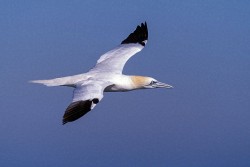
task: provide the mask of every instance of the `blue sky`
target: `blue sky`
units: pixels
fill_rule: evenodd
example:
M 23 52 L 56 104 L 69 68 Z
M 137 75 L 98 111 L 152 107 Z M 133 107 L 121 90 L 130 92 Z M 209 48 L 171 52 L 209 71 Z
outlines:
M 229 0 L 185 1 L 82 1 L 78 0 L 68 1 L 28 1 L 6 1 L 0 2 L 0 63 L 1 77 L 0 107 L 1 111 L 0 132 L 0 164 L 5 167 L 54 166 L 79 166 L 98 167 L 123 166 L 194 167 L 250 167 L 250 105 L 249 101 L 250 97 L 250 2 L 242 0 L 238 1 Z M 105 97 L 96 108 L 78 121 L 61 126 L 62 116 L 72 97 L 72 89 L 64 87 L 49 88 L 44 86 L 27 83 L 30 80 L 51 78 L 77 74 L 85 72 L 95 64 L 100 55 L 116 46 L 134 30 L 138 24 L 147 20 L 149 31 L 149 40 L 144 50 L 129 60 L 124 69 L 125 74 L 145 75 L 153 77 L 176 87 L 170 90 L 162 89 L 137 91 L 124 93 L 105 93 Z

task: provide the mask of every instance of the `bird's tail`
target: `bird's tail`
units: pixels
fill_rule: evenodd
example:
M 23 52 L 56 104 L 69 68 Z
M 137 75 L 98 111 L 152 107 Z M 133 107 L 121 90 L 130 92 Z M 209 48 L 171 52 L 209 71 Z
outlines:
M 63 86 L 64 84 L 64 83 L 59 81 L 56 79 L 50 79 L 48 80 L 34 80 L 29 82 L 33 83 L 42 84 L 48 86 Z
M 65 77 L 57 78 L 46 80 L 35 80 L 29 82 L 34 83 L 42 84 L 48 86 L 67 86 L 74 87 L 76 83 L 85 78 L 84 76 L 80 74 L 80 75 L 71 76 Z

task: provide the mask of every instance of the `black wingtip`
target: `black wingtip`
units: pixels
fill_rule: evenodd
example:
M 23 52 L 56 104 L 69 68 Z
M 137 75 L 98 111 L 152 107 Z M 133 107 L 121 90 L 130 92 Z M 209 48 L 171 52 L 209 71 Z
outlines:
M 84 101 L 79 101 L 71 103 L 67 108 L 63 117 L 62 123 L 63 125 L 69 122 L 72 122 L 78 119 L 87 113 L 91 110 L 92 101 L 91 100 L 88 100 Z
M 72 122 L 80 118 L 90 111 L 91 111 L 91 108 L 92 104 L 96 104 L 99 103 L 100 100 L 97 98 L 95 98 L 91 100 L 81 101 L 72 102 L 67 108 L 65 112 L 63 117 L 62 124 L 63 125 L 69 122 Z
M 139 25 L 138 25 L 135 31 L 128 36 L 125 40 L 123 40 L 121 44 L 137 43 L 142 44 L 140 45 L 145 46 L 146 42 L 145 44 L 145 41 L 148 40 L 148 33 L 147 24 L 145 20 L 145 23 L 141 23 L 140 27 Z

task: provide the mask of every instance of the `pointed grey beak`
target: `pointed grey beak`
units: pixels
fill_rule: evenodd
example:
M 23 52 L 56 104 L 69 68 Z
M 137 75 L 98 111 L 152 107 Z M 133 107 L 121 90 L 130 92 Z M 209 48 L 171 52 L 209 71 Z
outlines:
M 156 88 L 172 88 L 174 87 L 165 83 L 159 82 L 157 82 L 152 85 L 152 86 Z

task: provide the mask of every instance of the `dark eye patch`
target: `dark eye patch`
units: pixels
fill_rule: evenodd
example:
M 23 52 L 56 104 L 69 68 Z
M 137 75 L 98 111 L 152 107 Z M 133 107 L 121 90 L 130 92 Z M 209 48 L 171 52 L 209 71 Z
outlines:
M 152 82 L 149 84 L 154 84 L 158 82 L 154 81 L 151 81 Z

